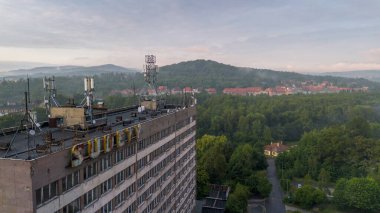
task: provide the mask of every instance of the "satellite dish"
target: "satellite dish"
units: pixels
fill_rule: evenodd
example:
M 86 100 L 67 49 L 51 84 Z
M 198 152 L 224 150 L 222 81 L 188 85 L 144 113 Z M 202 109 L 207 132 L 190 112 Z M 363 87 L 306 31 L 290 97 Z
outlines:
M 29 133 L 30 135 L 34 136 L 35 134 L 35 130 L 30 130 Z

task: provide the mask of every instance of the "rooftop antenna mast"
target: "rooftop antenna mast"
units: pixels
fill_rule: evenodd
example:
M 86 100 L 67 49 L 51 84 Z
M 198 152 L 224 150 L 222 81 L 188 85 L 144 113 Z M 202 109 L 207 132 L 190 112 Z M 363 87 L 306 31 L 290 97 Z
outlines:
M 20 125 L 17 129 L 12 138 L 10 142 L 10 144 L 4 156 L 5 157 L 7 157 L 7 155 L 19 131 L 24 129 L 27 137 L 27 147 L 28 159 L 30 159 L 30 136 L 35 136 L 37 128 L 41 133 L 42 131 L 39 125 L 41 124 L 38 124 L 35 117 L 32 117 L 29 108 L 30 99 L 29 80 L 29 76 L 27 79 L 27 91 L 24 92 L 25 108 L 25 113 L 22 119 L 21 120 Z
M 52 105 L 59 107 L 59 104 L 57 100 L 56 99 L 56 90 L 57 92 L 55 85 L 55 78 L 54 76 L 46 78 L 46 75 L 43 79 L 43 86 L 45 94 L 44 95 L 44 101 L 46 112 L 48 115 L 49 118 L 50 116 L 50 110 Z
M 82 101 L 81 104 L 83 107 L 87 107 L 87 114 L 88 116 L 89 114 L 91 123 L 93 122 L 93 107 L 92 107 L 94 96 L 94 90 L 95 92 L 94 83 L 94 78 L 92 77 L 85 77 L 84 80 L 84 93 L 85 97 Z

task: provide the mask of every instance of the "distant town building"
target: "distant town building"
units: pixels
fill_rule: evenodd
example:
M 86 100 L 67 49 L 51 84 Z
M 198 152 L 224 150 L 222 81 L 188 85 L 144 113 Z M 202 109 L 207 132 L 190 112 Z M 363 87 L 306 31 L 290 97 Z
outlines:
M 187 87 L 183 88 L 183 93 L 192 93 L 193 91 L 191 87 Z
M 279 142 L 273 143 L 272 144 L 272 141 L 270 145 L 266 145 L 264 148 L 264 152 L 265 156 L 272 157 L 276 157 L 281 153 L 285 152 L 285 151 L 289 150 L 289 147 L 285 145 L 284 145 L 282 141 Z
M 157 89 L 158 94 L 167 94 L 169 91 L 167 87 L 168 86 L 159 86 Z
M 125 89 L 123 90 L 113 90 L 111 91 L 111 95 L 115 95 L 118 94 L 126 96 L 130 96 L 134 94 L 134 91 L 130 89 Z
M 192 92 L 196 94 L 199 93 L 200 93 L 200 89 L 196 88 L 194 88 L 193 87 Z
M 217 93 L 217 90 L 214 88 L 206 88 L 205 90 L 208 94 L 212 95 Z
M 180 88 L 176 87 L 171 90 L 171 94 L 181 94 L 182 92 Z
M 0 107 L 0 113 L 4 115 L 11 113 L 23 112 L 22 111 L 24 110 L 24 106 L 22 105 L 12 105 L 10 106 L 4 106 Z

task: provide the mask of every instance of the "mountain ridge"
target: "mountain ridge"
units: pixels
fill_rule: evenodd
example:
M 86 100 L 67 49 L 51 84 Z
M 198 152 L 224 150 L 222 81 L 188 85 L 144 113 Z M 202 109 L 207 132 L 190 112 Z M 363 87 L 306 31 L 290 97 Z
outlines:
M 21 69 L 11 70 L 7 72 L 0 73 L 4 77 L 18 77 L 28 75 L 33 78 L 34 77 L 39 77 L 47 75 L 64 76 L 68 76 L 66 75 L 72 76 L 93 75 L 105 73 L 112 73 L 110 72 L 119 73 L 133 73 L 138 72 L 138 69 L 128 68 L 112 64 L 101 64 L 103 65 L 89 66 L 78 66 L 74 65 L 54 66 L 46 66 L 38 67 L 27 69 Z
M 244 87 L 257 86 L 266 88 L 285 84 L 290 85 L 307 81 L 313 81 L 316 83 L 320 83 L 324 81 L 328 81 L 337 86 L 350 87 L 357 87 L 366 86 L 379 88 L 380 84 L 361 78 L 353 78 L 306 74 L 284 71 L 277 71 L 269 69 L 265 69 L 242 67 L 238 67 L 209 60 L 198 60 L 181 62 L 161 67 L 159 75 L 159 82 L 172 87 L 181 84 L 196 87 L 214 87 L 218 89 L 222 89 L 228 87 Z

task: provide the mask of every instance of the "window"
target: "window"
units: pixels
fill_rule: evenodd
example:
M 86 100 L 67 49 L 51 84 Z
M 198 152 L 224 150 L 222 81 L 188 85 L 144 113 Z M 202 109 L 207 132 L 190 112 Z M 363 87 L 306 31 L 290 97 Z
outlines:
M 135 143 L 133 144 L 131 144 L 126 147 L 126 156 L 127 158 L 135 154 L 135 145 L 136 147 Z
M 142 159 L 138 160 L 137 165 L 137 170 L 139 170 L 143 168 L 147 163 L 147 156 L 143 157 Z
M 75 200 L 69 204 L 64 207 L 63 208 L 63 213 L 79 213 L 80 211 L 80 198 L 79 198 Z
M 100 195 L 101 195 L 111 190 L 112 188 L 112 178 L 111 178 L 107 180 L 102 183 L 100 187 Z
M 127 178 L 131 177 L 133 174 L 133 170 L 134 164 L 130 166 L 125 169 L 126 175 Z
M 117 185 L 121 183 L 121 182 L 125 180 L 125 170 L 124 170 L 120 172 L 115 175 L 116 177 L 116 181 L 115 185 Z
M 98 188 L 95 188 L 91 190 L 84 195 L 84 206 L 86 206 L 90 204 L 97 199 L 96 189 Z
M 106 156 L 100 160 L 100 170 L 101 172 L 106 170 L 110 168 L 111 166 L 111 155 L 108 155 Z
M 135 212 L 136 208 L 136 201 L 132 203 L 127 209 L 122 212 L 124 213 L 131 213 Z
M 122 149 L 115 152 L 115 162 L 117 163 L 125 159 L 125 156 L 124 149 Z
M 122 192 L 118 194 L 115 198 L 115 206 L 118 206 L 119 205 L 126 200 L 126 193 L 127 192 L 123 191 Z
M 71 174 L 66 176 L 67 177 L 62 178 L 62 188 L 63 192 L 64 192 L 70 189 L 78 184 L 79 184 L 79 170 Z
M 135 184 L 133 184 L 129 186 L 126 190 L 126 197 L 128 197 L 134 193 L 135 191 Z
M 101 210 L 101 213 L 111 213 L 112 211 L 112 199 L 111 201 L 104 205 Z
M 93 163 L 89 165 L 84 168 L 84 180 L 86 180 L 95 175 L 97 170 L 96 167 L 97 163 L 96 165 L 96 162 Z
M 58 181 L 56 181 L 54 182 L 49 184 L 44 186 L 45 187 L 40 188 L 36 190 L 36 199 L 37 205 L 41 204 L 48 200 L 49 200 L 54 197 L 57 196 L 58 186 Z

